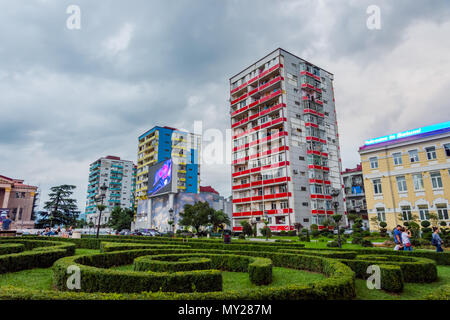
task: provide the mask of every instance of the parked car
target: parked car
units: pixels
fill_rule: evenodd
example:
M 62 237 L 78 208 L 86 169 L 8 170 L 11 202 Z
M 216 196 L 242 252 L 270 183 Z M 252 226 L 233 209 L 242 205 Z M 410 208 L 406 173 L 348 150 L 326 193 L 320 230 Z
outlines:
M 120 230 L 119 235 L 126 235 L 126 236 L 130 235 L 131 232 L 129 231 L 131 230 L 125 229 L 121 231 Z
M 352 229 L 348 229 L 344 231 L 344 234 L 350 235 L 354 232 L 353 231 Z

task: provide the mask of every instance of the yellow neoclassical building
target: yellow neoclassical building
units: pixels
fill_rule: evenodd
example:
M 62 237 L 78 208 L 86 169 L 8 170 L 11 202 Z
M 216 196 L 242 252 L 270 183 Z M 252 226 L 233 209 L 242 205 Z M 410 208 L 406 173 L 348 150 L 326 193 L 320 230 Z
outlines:
M 377 230 L 378 226 L 370 219 L 374 216 L 378 217 L 378 221 L 385 221 L 389 231 L 397 225 L 416 217 L 417 221 L 429 220 L 431 212 L 438 217 L 439 221 L 444 221 L 449 225 L 450 173 L 450 122 L 442 123 L 372 139 L 366 141 L 364 146 L 358 148 L 361 157 L 367 206 L 371 230 Z

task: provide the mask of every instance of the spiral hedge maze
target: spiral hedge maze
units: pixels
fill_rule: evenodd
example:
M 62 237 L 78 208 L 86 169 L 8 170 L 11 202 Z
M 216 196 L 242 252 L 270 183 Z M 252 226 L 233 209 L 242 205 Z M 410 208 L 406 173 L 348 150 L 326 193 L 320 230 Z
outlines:
M 381 288 L 389 292 L 402 292 L 404 283 L 430 283 L 437 280 L 438 275 L 436 265 L 450 265 L 449 253 L 421 252 L 404 252 L 400 254 L 391 250 L 368 248 L 358 250 L 326 249 L 309 249 L 298 243 L 259 243 L 239 240 L 227 245 L 217 240 L 188 240 L 161 238 L 122 238 L 113 237 L 72 239 L 56 238 L 45 240 L 41 237 L 25 237 L 0 240 L 0 273 L 11 272 L 27 269 L 52 267 L 54 290 L 35 290 L 10 287 L 0 289 L 0 299 L 181 299 L 186 300 L 217 299 L 288 300 L 311 299 L 352 299 L 356 297 L 355 278 L 364 279 L 368 278 L 367 268 L 372 265 L 379 266 L 381 274 Z M 310 282 L 271 286 L 274 267 L 309 271 L 323 274 L 326 278 Z M 247 273 L 253 288 L 223 291 L 223 276 L 224 271 Z M 69 290 L 67 285 L 71 275 L 67 270 L 75 265 L 80 272 L 80 289 Z M 75 248 L 99 249 L 98 253 L 87 254 L 74 256 Z M 131 266 L 127 269 L 120 269 L 121 266 Z

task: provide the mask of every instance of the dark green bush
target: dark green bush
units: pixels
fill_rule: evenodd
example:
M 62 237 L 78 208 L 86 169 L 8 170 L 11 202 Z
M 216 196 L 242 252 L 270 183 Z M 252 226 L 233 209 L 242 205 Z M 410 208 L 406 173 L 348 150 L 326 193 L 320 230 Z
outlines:
M 362 240 L 361 245 L 361 246 L 366 247 L 373 247 L 373 243 L 369 240 L 366 239 Z
M 325 245 L 328 247 L 339 247 L 339 245 L 337 241 L 332 241 L 330 242 L 329 242 Z
M 385 290 L 390 292 L 394 292 L 398 293 L 403 291 L 404 283 L 402 270 L 399 266 L 389 265 L 380 265 L 380 272 L 381 288 Z

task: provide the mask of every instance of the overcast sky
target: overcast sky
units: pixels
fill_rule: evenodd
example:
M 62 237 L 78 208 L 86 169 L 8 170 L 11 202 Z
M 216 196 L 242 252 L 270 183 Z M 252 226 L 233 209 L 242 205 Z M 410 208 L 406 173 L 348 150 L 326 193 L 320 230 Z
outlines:
M 106 0 L 0 0 L 0 175 L 25 179 L 25 183 L 40 186 L 42 195 L 41 206 L 47 197 L 49 187 L 61 184 L 77 185 L 76 196 L 80 210 L 84 211 L 89 164 L 102 156 L 113 155 L 137 162 L 137 136 L 157 124 L 193 130 L 193 121 L 202 120 L 204 129 L 217 128 L 224 132 L 229 126 L 229 78 L 275 49 L 281 47 L 333 73 L 343 167 L 354 167 L 359 161 L 358 148 L 366 139 L 427 125 L 450 120 L 450 2 L 446 0 L 327 1 L 215 0 L 110 1 Z M 202 166 L 201 173 L 202 185 L 211 185 L 227 197 L 231 190 L 230 165 Z M 81 8 L 81 30 L 71 30 L 66 27 L 67 7 L 74 4 Z M 381 10 L 381 30 L 369 30 L 365 24 L 369 16 L 365 11 L 369 5 L 377 5 Z

